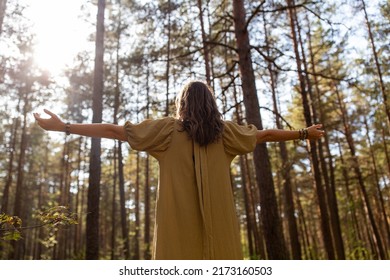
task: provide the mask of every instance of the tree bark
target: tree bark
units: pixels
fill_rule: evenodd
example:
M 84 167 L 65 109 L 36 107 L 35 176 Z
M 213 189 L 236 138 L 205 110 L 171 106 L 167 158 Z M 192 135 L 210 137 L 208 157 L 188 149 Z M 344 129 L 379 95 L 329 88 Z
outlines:
M 368 33 L 374 58 L 376 68 L 379 80 L 379 85 L 381 90 L 385 112 L 387 116 L 387 121 L 388 127 L 390 130 L 390 106 L 386 90 L 382 72 L 379 61 L 378 54 L 376 49 L 375 42 L 371 28 L 371 25 L 368 16 L 366 8 L 365 1 L 361 0 L 363 10 L 366 22 L 367 28 Z
M 343 103 L 339 92 L 336 86 L 335 90 L 342 115 L 342 119 L 347 142 L 349 148 L 353 163 L 352 168 L 357 178 L 363 197 L 364 204 L 367 216 L 368 216 L 374 236 L 372 241 L 377 249 L 379 259 L 386 259 L 386 254 L 384 249 L 382 240 L 380 234 L 373 212 L 370 200 L 367 192 L 367 188 L 364 182 L 363 175 L 361 171 L 356 153 L 356 150 L 351 131 L 344 103 Z
M 326 164 L 323 147 L 321 142 L 319 142 L 318 148 L 321 167 L 325 184 L 325 188 L 327 195 L 326 197 L 328 202 L 329 208 L 330 223 L 337 259 L 344 260 L 345 258 L 345 252 L 340 223 L 338 205 L 337 201 L 334 174 L 334 169 L 328 141 L 328 136 L 325 135 L 324 139 L 327 152 L 328 152 L 327 158 L 329 159 L 329 165 Z M 324 121 L 323 107 L 320 98 L 320 91 L 314 52 L 312 45 L 310 23 L 308 19 L 308 31 L 307 33 L 311 71 L 313 73 L 315 97 L 310 83 L 309 75 L 306 75 L 309 95 L 313 101 L 312 104 L 313 120 L 319 120 L 324 125 L 323 121 Z M 308 73 L 307 64 L 304 54 L 303 45 L 300 35 L 305 72 Z M 319 112 L 319 117 L 317 113 L 317 107 Z
M 124 241 L 124 251 L 125 257 L 126 259 L 130 259 L 130 250 L 129 229 L 128 222 L 127 217 L 128 217 L 126 209 L 125 185 L 124 180 L 124 168 L 122 150 L 122 143 L 118 141 L 118 167 L 119 183 L 120 205 L 121 221 L 122 237 Z
M 10 140 L 9 159 L 8 167 L 7 172 L 7 178 L 4 186 L 2 200 L 1 209 L 0 213 L 8 213 L 9 192 L 13 179 L 13 169 L 15 153 L 16 145 L 17 134 L 19 127 L 19 119 L 17 118 L 13 120 L 12 129 L 12 135 Z
M 334 249 L 332 241 L 332 235 L 329 223 L 328 209 L 327 209 L 325 193 L 323 189 L 319 165 L 319 161 L 317 153 L 317 143 L 313 141 L 310 141 L 309 149 L 309 153 L 311 157 L 311 162 L 314 174 L 315 184 L 321 215 L 321 222 L 322 236 L 328 259 L 335 259 Z M 295 4 L 293 0 L 287 0 L 291 31 L 292 38 L 298 73 L 302 103 L 304 111 L 304 117 L 306 126 L 311 126 L 313 123 L 309 101 L 306 82 L 303 75 L 301 54 L 300 56 L 298 38 L 296 30 L 296 21 L 297 23 L 296 12 L 294 6 Z
M 111 220 L 111 229 L 112 227 L 111 236 L 111 260 L 115 260 L 116 256 L 115 251 L 116 253 L 116 220 L 117 204 L 116 200 L 117 178 L 117 149 L 116 144 L 114 148 L 113 167 L 113 182 L 112 199 Z
M 380 186 L 378 170 L 376 159 L 373 149 L 372 142 L 370 137 L 369 132 L 370 131 L 366 115 L 363 114 L 364 118 L 364 123 L 366 130 L 366 135 L 368 142 L 369 147 L 369 151 L 373 166 L 372 167 L 374 175 L 375 181 L 375 185 L 379 201 L 379 213 L 381 213 L 384 225 L 384 229 L 386 237 L 386 242 L 389 247 L 390 243 L 390 229 L 388 220 L 388 216 L 386 212 L 384 200 L 381 188 Z
M 151 257 L 151 255 L 150 248 L 151 250 L 150 227 L 150 181 L 149 158 L 149 154 L 146 154 L 145 163 L 145 175 L 144 198 L 145 211 L 144 214 L 145 215 L 144 222 L 144 259 L 148 261 Z M 147 71 L 147 79 L 146 92 L 147 96 L 146 113 L 146 118 L 149 118 L 149 108 L 150 104 L 149 93 L 149 71 Z
M 202 38 L 202 42 L 204 59 L 205 69 L 206 81 L 209 86 L 211 86 L 210 61 L 210 57 L 208 45 L 207 40 L 207 35 L 205 31 L 204 20 L 203 9 L 202 0 L 197 0 L 197 4 L 199 11 L 199 17 L 201 30 Z
M 88 194 L 87 218 L 86 233 L 86 259 L 91 260 L 99 259 L 99 230 L 100 190 L 101 168 L 101 162 L 100 158 L 101 152 L 101 139 L 97 138 L 91 138 L 90 168 L 89 173 L 90 171 Z M 102 123 L 102 105 L 104 64 L 103 58 L 104 52 L 104 20 L 105 0 L 99 0 L 98 3 L 97 24 L 95 48 L 94 87 L 93 88 L 93 101 L 92 105 L 93 113 L 92 123 Z
M 24 214 L 22 205 L 25 195 L 25 182 L 24 177 L 25 173 L 24 168 L 27 148 L 28 144 L 27 125 L 27 114 L 29 110 L 30 106 L 28 93 L 31 91 L 32 83 L 27 77 L 26 86 L 22 88 L 23 100 L 23 107 L 22 126 L 21 131 L 20 150 L 18 160 L 17 171 L 16 188 L 15 193 L 13 215 L 23 218 Z M 15 241 L 11 242 L 12 244 L 13 250 L 10 255 L 10 259 L 21 259 L 24 257 L 25 249 L 25 242 L 23 239 L 16 242 Z
M 265 259 L 265 251 L 259 231 L 258 226 L 256 219 L 254 196 L 252 188 L 253 182 L 250 172 L 250 167 L 248 163 L 248 155 L 241 155 L 240 158 L 241 173 L 244 196 L 245 209 L 246 213 L 247 227 L 248 242 L 249 248 L 250 258 L 256 258 Z M 236 118 L 238 124 L 242 124 L 242 110 L 241 106 L 238 102 L 236 87 L 234 87 L 233 90 L 234 103 L 236 104 L 236 108 L 235 112 Z
M 135 224 L 134 245 L 134 251 L 133 249 L 134 255 L 134 259 L 139 261 L 140 257 L 140 205 L 140 176 L 140 159 L 139 152 L 137 152 L 136 159 L 136 175 L 135 198 Z
M 0 0 L 0 37 L 2 33 L 2 28 L 4 20 L 6 9 L 7 0 Z
M 165 115 L 166 117 L 169 116 L 170 107 L 169 105 L 170 101 L 169 98 L 170 78 L 170 64 L 171 56 L 170 58 L 171 52 L 171 0 L 168 0 L 168 24 L 167 28 L 168 30 L 167 49 L 167 54 L 166 73 L 166 78 L 165 76 L 166 82 L 166 96 Z
M 282 162 L 282 168 L 283 186 L 285 209 L 285 214 L 287 218 L 288 225 L 288 229 L 290 240 L 291 251 L 291 255 L 294 260 L 298 260 L 302 259 L 301 245 L 299 239 L 298 229 L 295 216 L 295 209 L 293 197 L 291 178 L 290 172 L 292 167 L 289 158 L 287 151 L 286 142 L 279 142 L 280 155 Z M 272 95 L 274 112 L 275 112 L 276 127 L 279 129 L 283 129 L 283 127 L 280 119 L 279 110 L 277 102 L 276 91 L 276 76 L 271 62 L 267 60 L 267 67 L 270 79 L 270 84 Z M 269 43 L 267 26 L 265 17 L 263 12 L 264 29 L 266 48 L 268 57 L 271 58 L 270 48 Z
M 258 144 L 254 152 L 254 158 L 257 181 L 260 192 L 261 214 L 267 250 L 268 259 L 288 259 L 288 255 L 285 244 L 280 217 L 278 211 L 277 203 L 268 152 L 266 144 Z M 254 74 L 250 51 L 249 35 L 246 26 L 246 14 L 243 0 L 233 0 L 233 6 L 234 26 L 236 39 L 236 43 L 238 48 L 239 68 L 242 84 L 242 88 L 244 96 L 244 102 L 246 113 L 247 122 L 253 124 L 259 129 L 263 129 L 258 100 Z
M 130 259 L 130 247 L 129 232 L 127 218 L 126 208 L 125 204 L 126 202 L 125 193 L 124 174 L 124 170 L 122 150 L 122 142 L 117 140 L 116 150 L 117 148 L 117 168 L 119 180 L 120 209 L 121 219 L 121 223 L 122 237 L 124 241 L 124 254 L 126 259 Z M 121 12 L 119 15 L 119 21 L 117 29 L 117 38 L 116 61 L 115 86 L 114 116 L 114 123 L 118 125 L 118 118 L 119 108 L 121 104 L 121 95 L 119 77 L 119 73 L 120 61 L 119 63 L 120 40 L 122 27 L 121 26 Z M 119 1 L 119 5 L 121 4 Z
M 349 223 L 347 225 L 347 231 L 352 238 L 352 242 L 349 243 L 353 243 L 358 240 L 363 241 L 363 237 L 360 230 L 358 221 L 358 217 L 356 209 L 357 209 L 357 205 L 361 204 L 361 200 L 356 201 L 353 199 L 353 195 L 351 191 L 350 180 L 349 174 L 347 169 L 348 165 L 345 162 L 343 152 L 339 141 L 337 141 L 338 145 L 339 152 L 341 165 L 341 169 L 347 198 L 347 205 L 349 205 L 348 209 L 348 216 L 350 216 L 349 220 L 348 218 Z M 352 252 L 355 249 L 354 244 L 350 248 Z M 352 234 L 348 232 L 352 230 Z
M 77 217 L 81 217 L 82 212 L 80 208 L 82 208 L 82 204 L 80 202 L 81 198 L 79 197 L 82 196 L 82 191 L 80 181 L 80 176 L 81 166 L 82 156 L 81 158 L 82 152 L 82 138 L 81 136 L 78 140 L 77 164 L 77 171 L 76 182 L 77 190 L 75 206 L 75 212 L 77 216 Z M 80 228 L 83 226 L 80 224 L 76 227 L 74 227 L 74 246 L 73 250 L 75 254 L 79 254 L 78 253 L 80 249 L 80 238 L 81 233 Z M 79 219 L 81 224 L 82 220 L 83 219 Z

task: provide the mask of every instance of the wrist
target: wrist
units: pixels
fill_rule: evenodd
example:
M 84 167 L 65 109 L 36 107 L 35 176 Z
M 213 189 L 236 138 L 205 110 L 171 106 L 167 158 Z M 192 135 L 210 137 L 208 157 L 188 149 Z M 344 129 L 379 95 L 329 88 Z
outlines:
M 65 132 L 65 128 L 66 124 L 62 121 L 58 121 L 60 122 L 56 124 L 52 124 L 50 128 L 46 129 L 48 130 L 61 132 Z

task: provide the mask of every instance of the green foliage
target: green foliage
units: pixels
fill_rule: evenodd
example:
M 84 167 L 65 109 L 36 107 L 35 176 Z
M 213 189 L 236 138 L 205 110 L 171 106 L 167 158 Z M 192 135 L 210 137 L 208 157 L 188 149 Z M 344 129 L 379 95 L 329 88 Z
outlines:
M 365 260 L 372 259 L 372 257 L 370 253 L 365 247 L 361 246 L 356 246 L 351 253 L 349 258 L 353 260 Z
M 20 229 L 22 225 L 22 221 L 19 217 L 15 216 L 10 216 L 4 213 L 0 213 L 0 240 L 9 241 L 13 240 L 15 241 L 20 239 L 21 237 Z
M 69 211 L 68 207 L 62 206 L 56 206 L 45 210 L 37 211 L 36 218 L 40 220 L 42 223 L 42 225 L 47 225 L 54 228 L 57 227 L 61 226 L 65 226 L 77 224 L 77 214 Z
M 58 206 L 43 210 L 37 211 L 34 217 L 40 221 L 40 224 L 33 226 L 26 227 L 22 227 L 22 219 L 16 216 L 11 216 L 4 213 L 0 214 L 0 240 L 7 241 L 15 241 L 20 240 L 22 237 L 21 231 L 41 227 L 47 227 L 50 231 L 50 236 L 47 240 L 43 242 L 46 247 L 50 247 L 56 243 L 54 234 L 51 234 L 59 229 L 57 228 L 77 224 L 77 214 L 70 212 L 68 208 L 64 206 Z

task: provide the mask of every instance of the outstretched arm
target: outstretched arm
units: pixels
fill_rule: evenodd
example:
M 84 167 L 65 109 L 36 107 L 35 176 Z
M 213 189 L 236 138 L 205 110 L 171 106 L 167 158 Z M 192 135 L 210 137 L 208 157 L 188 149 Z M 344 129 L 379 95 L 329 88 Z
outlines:
M 303 133 L 296 130 L 296 131 L 283 130 L 275 129 L 269 129 L 265 130 L 258 130 L 256 137 L 257 137 L 257 144 L 267 142 L 278 142 L 301 139 L 300 138 L 300 133 Z M 307 135 L 306 139 L 312 140 L 316 140 L 322 137 L 325 133 L 324 131 L 320 129 L 322 126 L 322 124 L 317 124 L 311 126 L 306 129 L 307 131 Z
M 68 131 L 69 133 L 92 137 L 102 138 L 117 139 L 123 141 L 127 141 L 127 139 L 124 127 L 120 125 L 110 124 L 95 123 L 91 124 L 67 124 L 62 121 L 57 115 L 45 109 L 44 112 L 51 116 L 48 119 L 40 117 L 40 114 L 36 113 L 33 114 L 37 122 L 40 127 L 46 130 L 53 131 L 60 131 L 64 132 Z

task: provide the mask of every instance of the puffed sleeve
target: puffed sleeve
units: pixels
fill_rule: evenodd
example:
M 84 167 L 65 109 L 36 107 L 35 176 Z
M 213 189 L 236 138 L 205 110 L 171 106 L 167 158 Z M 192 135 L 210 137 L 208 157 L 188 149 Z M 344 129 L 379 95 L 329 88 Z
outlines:
M 127 139 L 132 149 L 149 152 L 151 155 L 155 156 L 164 151 L 169 147 L 171 140 L 172 133 L 174 126 L 175 119 L 171 117 L 153 120 L 149 119 L 145 120 L 138 124 L 133 124 L 129 121 L 126 122 L 124 126 L 127 134 Z
M 223 138 L 225 150 L 229 155 L 234 156 L 243 154 L 251 152 L 255 149 L 256 144 L 256 140 L 257 128 L 253 125 L 239 125 L 233 122 L 227 121 L 224 127 Z

